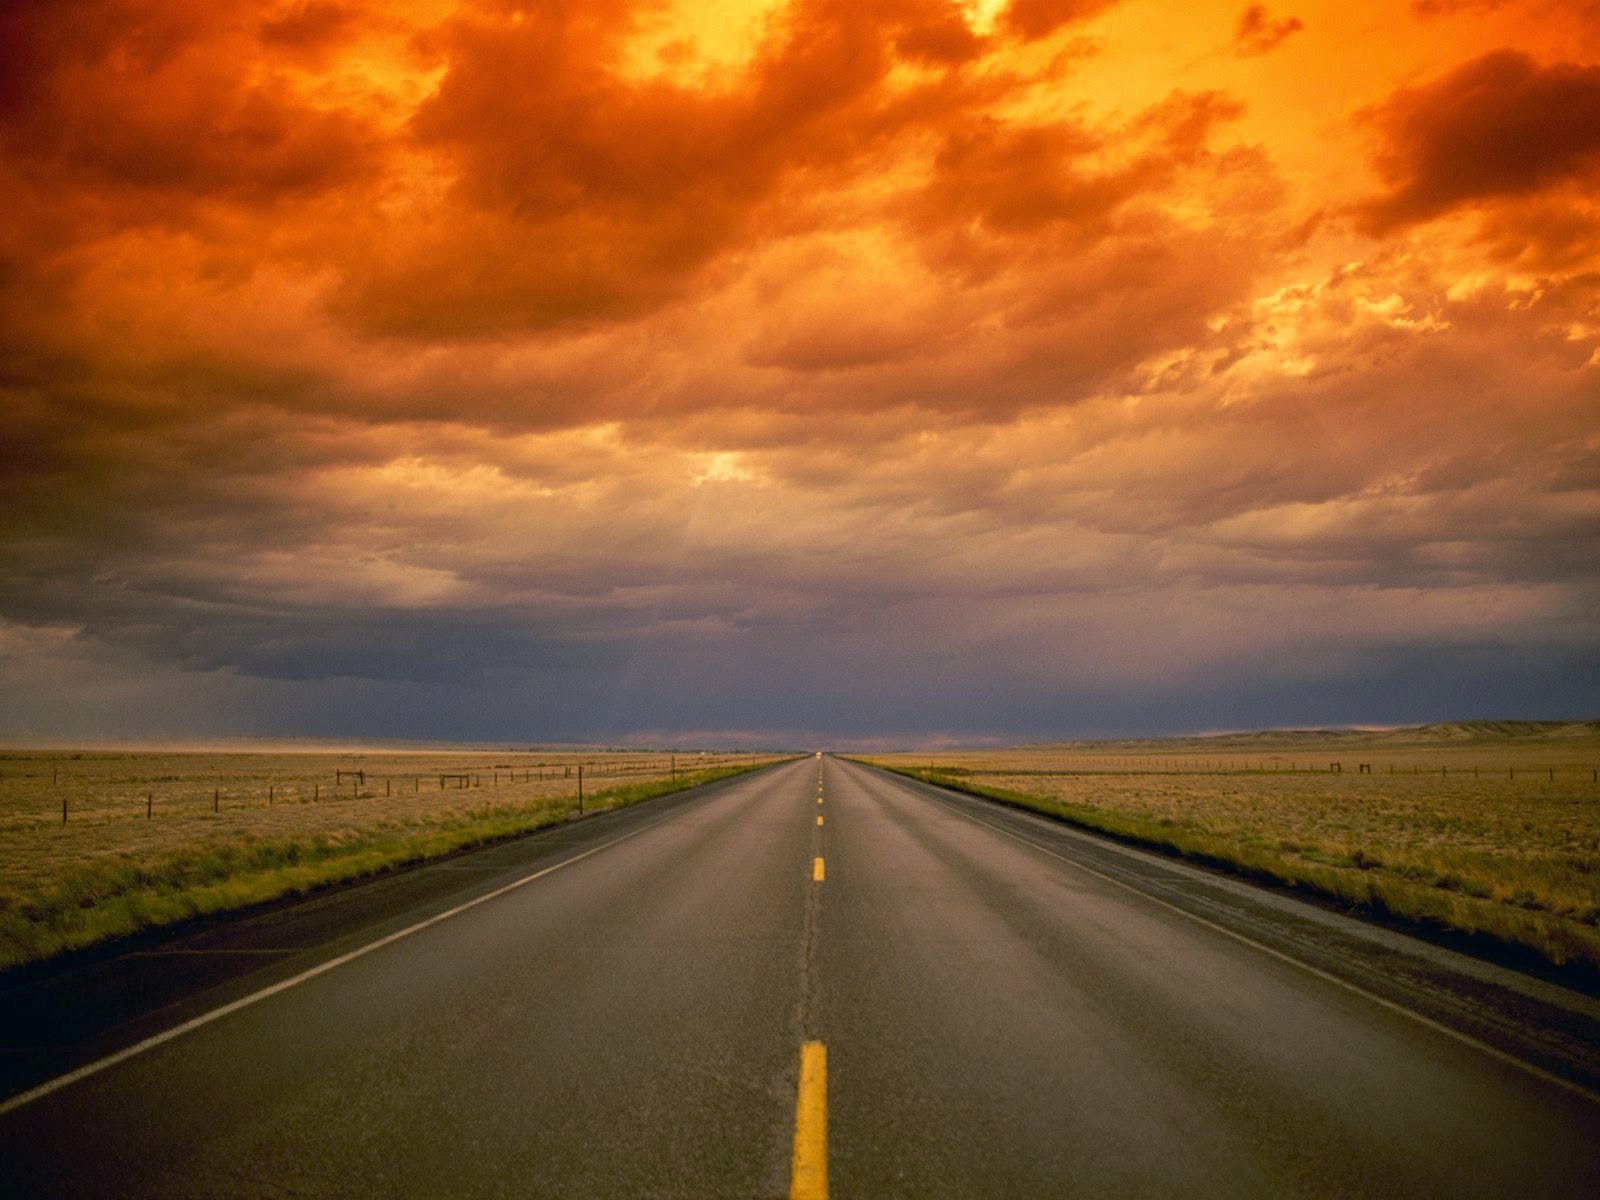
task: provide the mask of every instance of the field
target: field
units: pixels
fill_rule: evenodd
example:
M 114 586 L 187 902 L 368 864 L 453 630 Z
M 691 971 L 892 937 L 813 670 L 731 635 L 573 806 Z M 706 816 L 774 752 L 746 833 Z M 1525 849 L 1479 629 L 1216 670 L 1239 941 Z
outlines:
M 772 761 L 771 755 L 585 751 L 515 752 L 432 748 L 415 750 L 278 752 L 0 751 L 0 969 L 198 915 L 299 893 L 564 820 L 577 813 L 580 770 L 586 811 L 631 803 Z
M 1600 969 L 1600 725 L 1477 723 L 1369 733 L 1290 733 L 1149 742 L 1081 743 L 1002 750 L 876 755 L 865 760 L 1052 814 L 1076 824 L 1187 855 L 1342 902 L 1354 908 L 1470 935 L 1588 974 Z

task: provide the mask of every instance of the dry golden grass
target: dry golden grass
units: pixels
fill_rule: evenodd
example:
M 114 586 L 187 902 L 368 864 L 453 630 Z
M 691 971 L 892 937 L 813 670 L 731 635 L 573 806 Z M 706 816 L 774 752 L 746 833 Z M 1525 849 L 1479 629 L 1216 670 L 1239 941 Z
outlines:
M 1437 737 L 1403 733 L 1360 738 L 1234 739 L 1196 747 L 1193 741 L 881 755 L 869 760 L 1052 813 L 1079 824 L 1236 868 L 1376 911 L 1490 938 L 1534 951 L 1552 963 L 1600 967 L 1600 735 L 1578 726 L 1559 735 Z
M 522 753 L 436 750 L 371 753 L 231 753 L 0 751 L 0 968 L 193 916 L 242 906 L 383 870 L 563 820 L 576 811 L 579 764 L 583 765 L 586 810 L 626 804 L 772 760 L 748 754 L 677 754 L 647 753 L 603 752 Z M 365 782 L 335 777 L 338 770 L 365 772 Z

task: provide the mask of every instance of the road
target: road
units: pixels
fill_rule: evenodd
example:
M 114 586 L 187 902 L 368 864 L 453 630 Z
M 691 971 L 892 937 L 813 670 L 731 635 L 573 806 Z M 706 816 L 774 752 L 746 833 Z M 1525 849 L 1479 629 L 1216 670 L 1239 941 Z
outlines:
M 1586 997 L 1009 810 L 830 758 L 803 760 L 318 899 L 176 935 L 113 958 L 26 980 L 0 998 L 12 1099 L 0 1107 L 0 1193 L 9 1196 L 316 1196 L 725 1197 L 1320 1196 L 1600 1196 L 1600 1104 L 1595 1097 L 1600 1005 Z

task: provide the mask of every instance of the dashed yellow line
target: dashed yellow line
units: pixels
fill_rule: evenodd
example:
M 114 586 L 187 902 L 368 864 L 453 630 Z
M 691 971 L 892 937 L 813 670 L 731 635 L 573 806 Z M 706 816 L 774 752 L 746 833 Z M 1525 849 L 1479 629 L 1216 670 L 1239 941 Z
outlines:
M 821 856 L 817 856 L 814 860 L 813 873 L 813 881 L 818 882 L 824 881 L 825 870 L 824 865 L 824 860 Z
M 828 1190 L 826 1144 L 827 1134 L 826 1093 L 826 1047 L 821 1041 L 809 1041 L 802 1044 L 793 1152 L 790 1200 L 827 1200 Z

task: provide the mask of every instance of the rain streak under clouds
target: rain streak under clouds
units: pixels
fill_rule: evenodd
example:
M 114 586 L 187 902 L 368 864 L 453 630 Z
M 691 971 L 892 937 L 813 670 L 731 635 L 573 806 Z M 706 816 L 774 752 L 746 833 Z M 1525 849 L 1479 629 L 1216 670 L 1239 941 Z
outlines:
M 0 13 L 0 736 L 239 734 L 641 740 L 1001 738 L 1509 715 L 1593 717 L 1600 702 L 1600 4 L 1505 0 L 1285 0 L 1174 5 L 1161 0 L 666 2 L 35 0 Z

